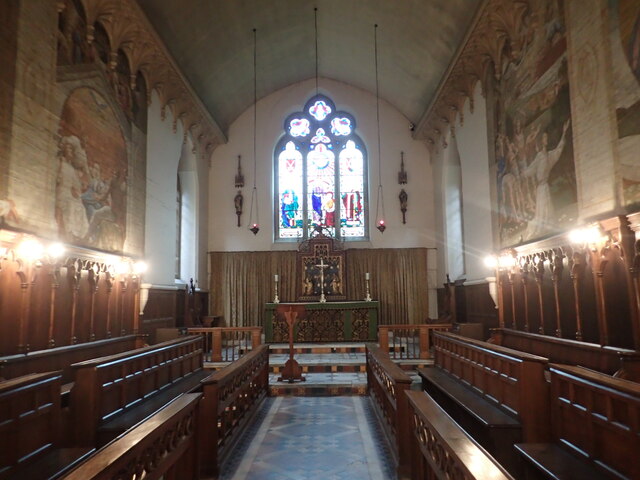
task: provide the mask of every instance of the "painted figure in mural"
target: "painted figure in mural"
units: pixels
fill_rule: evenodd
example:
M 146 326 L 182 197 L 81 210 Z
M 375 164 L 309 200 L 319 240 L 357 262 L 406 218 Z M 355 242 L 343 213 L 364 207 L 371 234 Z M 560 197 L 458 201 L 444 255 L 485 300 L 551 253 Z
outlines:
M 81 198 L 85 208 L 88 222 L 91 224 L 92 220 L 97 211 L 107 208 L 110 210 L 108 196 L 109 198 L 109 185 L 102 179 L 100 165 L 94 162 L 89 168 L 90 178 L 87 187 L 82 194 Z
M 554 219 L 554 214 L 548 180 L 550 172 L 560 158 L 565 145 L 566 134 L 571 120 L 567 120 L 563 126 L 562 135 L 556 147 L 552 150 L 548 150 L 548 136 L 546 131 L 542 135 L 542 142 L 541 149 L 528 167 L 523 173 L 525 177 L 533 177 L 536 182 L 536 197 L 535 214 L 527 229 L 527 237 L 531 238 L 548 231 L 550 224 Z
M 14 201 L 10 199 L 4 199 L 0 201 L 0 220 L 12 220 L 15 222 L 19 222 L 19 216 Z
M 282 195 L 281 210 L 282 227 L 296 227 L 296 221 L 295 219 L 299 206 L 297 195 L 291 190 L 285 190 Z
M 72 135 L 63 137 L 60 141 L 59 150 L 59 166 L 56 184 L 56 217 L 60 231 L 73 240 L 83 239 L 87 235 L 89 227 L 85 208 L 81 198 L 83 188 L 81 179 L 82 175 L 86 175 L 88 170 L 86 153 L 78 137 Z

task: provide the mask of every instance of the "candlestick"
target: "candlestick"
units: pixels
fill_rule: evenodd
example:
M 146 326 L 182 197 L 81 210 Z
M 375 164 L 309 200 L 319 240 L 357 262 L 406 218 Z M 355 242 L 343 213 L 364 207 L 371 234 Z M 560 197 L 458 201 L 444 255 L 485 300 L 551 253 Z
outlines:
M 370 295 L 369 283 L 370 277 L 368 271 L 365 275 L 366 287 L 366 296 L 364 300 L 365 301 L 369 302 L 373 300 L 372 299 Z
M 278 274 L 275 274 L 274 277 L 274 281 L 275 293 L 273 302 L 274 304 L 278 304 L 279 303 L 278 290 Z

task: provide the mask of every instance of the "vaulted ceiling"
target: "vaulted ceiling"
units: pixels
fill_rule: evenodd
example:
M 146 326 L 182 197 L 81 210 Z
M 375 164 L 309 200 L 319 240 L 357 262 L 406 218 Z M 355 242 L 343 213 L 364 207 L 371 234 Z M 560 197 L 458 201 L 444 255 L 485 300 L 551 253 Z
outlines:
M 312 2 L 291 0 L 137 0 L 185 76 L 222 130 L 227 133 L 230 125 L 253 101 L 253 28 L 257 28 L 257 95 L 261 98 L 289 85 L 315 77 L 314 6 L 317 6 L 319 77 L 332 79 L 375 93 L 374 24 L 378 24 L 378 64 L 380 97 L 394 106 L 416 125 L 425 114 L 449 65 L 472 22 L 481 0 L 319 0 Z

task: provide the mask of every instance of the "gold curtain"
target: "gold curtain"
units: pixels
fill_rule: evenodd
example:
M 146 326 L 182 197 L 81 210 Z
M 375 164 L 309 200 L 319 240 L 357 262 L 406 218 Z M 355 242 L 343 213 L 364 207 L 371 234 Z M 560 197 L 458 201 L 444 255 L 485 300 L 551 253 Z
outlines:
M 210 252 L 211 267 L 210 290 L 212 314 L 223 315 L 225 324 L 231 326 L 263 326 L 265 304 L 274 300 L 274 273 L 279 275 L 279 297 L 282 302 L 296 301 L 296 251 L 267 251 L 263 252 Z M 348 300 L 363 300 L 365 296 L 365 272 L 370 274 L 370 290 L 372 298 L 380 301 L 380 324 L 420 323 L 426 321 L 428 316 L 427 265 L 427 248 L 407 249 L 351 249 L 346 251 L 346 264 L 344 276 Z

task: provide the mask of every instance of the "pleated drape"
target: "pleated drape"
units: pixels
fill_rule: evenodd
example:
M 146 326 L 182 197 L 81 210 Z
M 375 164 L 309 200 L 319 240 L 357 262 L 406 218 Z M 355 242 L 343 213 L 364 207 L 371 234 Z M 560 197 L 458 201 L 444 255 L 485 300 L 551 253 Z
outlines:
M 274 275 L 279 274 L 279 296 L 281 302 L 296 301 L 296 251 L 266 251 L 262 252 L 210 252 L 211 271 L 210 288 L 212 315 L 223 315 L 225 324 L 231 326 L 262 326 L 264 322 L 264 305 L 274 299 Z M 409 249 L 352 249 L 346 251 L 346 266 L 344 274 L 348 300 L 362 300 L 366 297 L 365 274 L 369 272 L 371 297 L 380 302 L 380 313 L 379 324 L 420 323 L 426 321 L 428 314 L 427 267 L 427 249 L 413 248 Z

